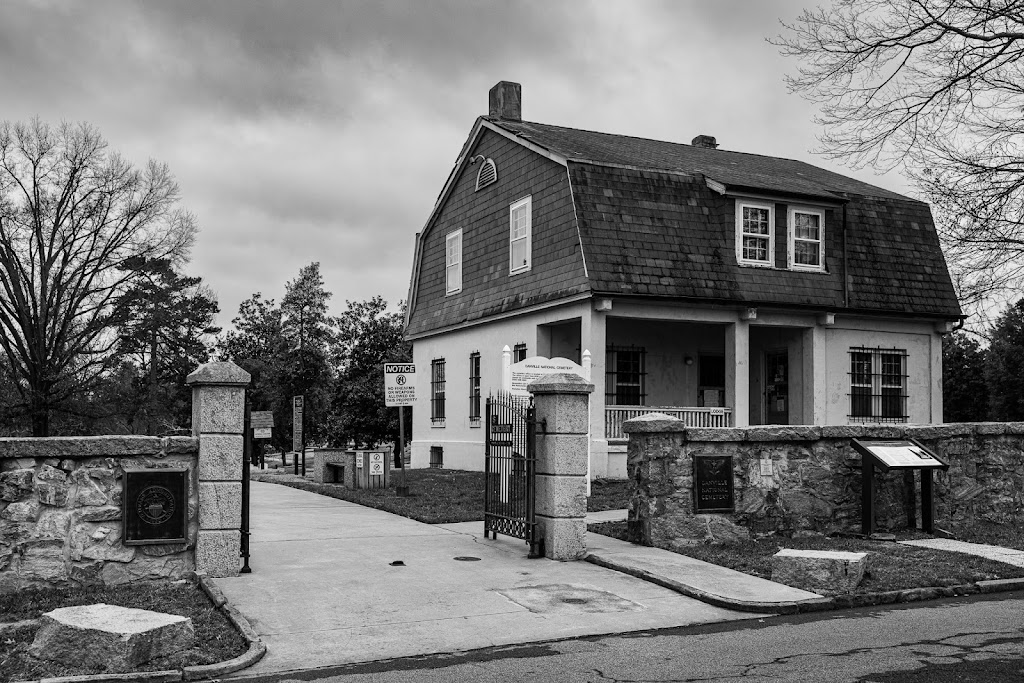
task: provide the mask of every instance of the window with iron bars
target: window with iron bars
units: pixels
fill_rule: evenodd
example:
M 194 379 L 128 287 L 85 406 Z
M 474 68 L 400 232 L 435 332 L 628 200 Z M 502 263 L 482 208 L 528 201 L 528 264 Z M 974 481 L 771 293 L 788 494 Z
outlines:
M 443 468 L 443 447 L 437 446 L 430 446 L 430 453 L 429 468 Z
M 445 358 L 431 360 L 431 420 L 434 425 L 443 425 L 445 421 Z
M 480 360 L 481 356 L 479 352 L 472 352 L 469 357 L 469 417 L 472 424 L 479 424 L 481 417 L 481 389 Z
M 606 388 L 605 399 L 606 405 L 645 405 L 646 391 L 645 349 L 641 347 L 613 347 L 606 349 Z
M 850 421 L 855 422 L 904 423 L 908 421 L 907 363 L 908 353 L 902 349 L 854 347 L 850 349 L 851 368 L 850 375 Z
M 516 363 L 526 359 L 527 355 L 527 347 L 526 343 L 517 343 L 513 349 L 513 353 L 512 362 Z

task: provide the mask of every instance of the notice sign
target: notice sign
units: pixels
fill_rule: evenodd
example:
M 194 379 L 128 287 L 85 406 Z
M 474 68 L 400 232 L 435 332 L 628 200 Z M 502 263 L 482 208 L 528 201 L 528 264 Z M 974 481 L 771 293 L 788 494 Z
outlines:
M 385 454 L 381 452 L 371 452 L 369 455 L 369 475 L 374 476 L 384 476 L 385 461 L 384 463 Z
M 415 384 L 416 372 L 414 364 L 404 363 L 384 363 L 385 406 L 391 407 L 413 406 L 415 402 Z
M 253 431 L 253 438 L 258 439 L 272 439 L 273 415 L 272 411 L 253 411 L 250 416 L 250 425 Z
M 535 356 L 513 364 L 509 367 L 510 375 L 510 385 L 508 389 L 514 394 L 529 396 L 527 386 L 532 382 L 547 375 L 559 373 L 572 373 L 584 378 L 584 371 L 581 366 L 566 358 L 547 358 L 539 356 Z
M 733 512 L 735 507 L 734 498 L 733 456 L 694 456 L 693 461 L 693 483 L 695 513 Z

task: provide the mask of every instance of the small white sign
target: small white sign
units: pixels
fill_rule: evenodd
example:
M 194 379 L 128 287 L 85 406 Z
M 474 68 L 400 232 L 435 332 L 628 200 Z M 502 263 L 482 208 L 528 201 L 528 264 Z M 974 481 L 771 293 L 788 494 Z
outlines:
M 253 428 L 253 439 L 272 439 L 272 428 Z
M 384 453 L 369 453 L 369 474 L 372 476 L 383 476 L 385 464 L 384 461 Z
M 364 465 L 364 454 L 357 452 L 355 459 L 357 469 L 362 469 Z
M 773 476 L 773 461 L 769 458 L 761 458 L 760 461 L 760 476 Z
M 415 364 L 405 363 L 384 363 L 385 405 L 391 407 L 414 406 L 416 397 L 415 387 L 416 379 Z

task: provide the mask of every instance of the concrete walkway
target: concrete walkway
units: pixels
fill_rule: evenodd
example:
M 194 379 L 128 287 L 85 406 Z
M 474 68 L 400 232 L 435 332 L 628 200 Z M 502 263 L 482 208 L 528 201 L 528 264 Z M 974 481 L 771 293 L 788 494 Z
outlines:
M 900 541 L 899 543 L 906 545 L 970 554 L 1024 568 L 1024 551 L 989 545 L 972 543 L 950 539 L 937 538 L 920 540 Z
M 250 574 L 214 581 L 250 622 L 269 648 L 266 657 L 238 676 L 323 667 L 406 656 L 463 651 L 491 646 L 699 624 L 764 616 L 715 607 L 653 583 L 586 562 L 561 563 L 544 559 L 528 560 L 525 542 L 506 538 L 483 540 L 483 522 L 430 526 L 403 517 L 276 484 L 252 482 Z M 590 533 L 588 541 L 609 552 L 608 539 Z M 623 543 L 612 550 L 621 554 L 638 547 Z

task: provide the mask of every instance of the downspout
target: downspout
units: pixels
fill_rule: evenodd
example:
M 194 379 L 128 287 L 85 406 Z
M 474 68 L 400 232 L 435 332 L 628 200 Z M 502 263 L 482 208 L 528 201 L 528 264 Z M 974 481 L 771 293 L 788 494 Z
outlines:
M 847 232 L 847 204 L 845 201 L 842 206 L 842 242 L 843 264 L 843 298 L 844 308 L 850 309 L 850 281 L 848 269 Z

